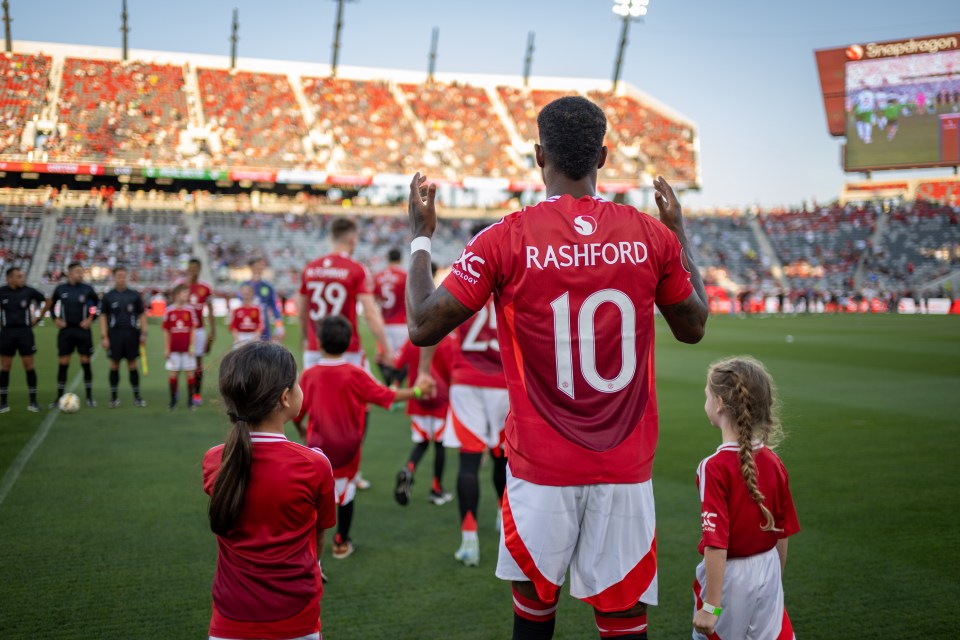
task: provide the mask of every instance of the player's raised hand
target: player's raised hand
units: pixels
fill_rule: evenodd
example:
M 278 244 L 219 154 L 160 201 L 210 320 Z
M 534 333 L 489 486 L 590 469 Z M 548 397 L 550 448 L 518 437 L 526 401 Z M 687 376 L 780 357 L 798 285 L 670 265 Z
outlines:
M 411 232 L 414 237 L 432 237 L 437 223 L 437 216 L 435 206 L 436 184 L 426 184 L 426 176 L 417 172 L 411 181 L 408 211 Z
M 683 229 L 682 209 L 674 191 L 667 181 L 660 175 L 654 182 L 656 204 L 659 210 L 659 216 L 662 223 L 670 229 L 675 232 Z

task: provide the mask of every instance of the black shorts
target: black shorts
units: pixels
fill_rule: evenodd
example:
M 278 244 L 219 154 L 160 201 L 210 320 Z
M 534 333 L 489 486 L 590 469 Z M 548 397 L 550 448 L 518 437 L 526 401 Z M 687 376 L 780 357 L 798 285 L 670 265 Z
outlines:
M 32 328 L 28 327 L 4 327 L 0 332 L 0 356 L 9 357 L 19 354 L 21 357 L 34 355 L 36 351 L 36 345 L 33 333 Z
M 92 355 L 94 350 L 91 331 L 88 329 L 83 329 L 79 327 L 67 327 L 60 330 L 58 336 L 58 355 L 62 357 L 71 355 L 75 351 L 82 356 L 88 356 Z
M 125 359 L 129 361 L 134 361 L 139 357 L 140 337 L 140 332 L 136 330 L 124 329 L 113 329 L 108 331 L 108 337 L 110 345 L 108 356 L 112 361 L 117 362 Z

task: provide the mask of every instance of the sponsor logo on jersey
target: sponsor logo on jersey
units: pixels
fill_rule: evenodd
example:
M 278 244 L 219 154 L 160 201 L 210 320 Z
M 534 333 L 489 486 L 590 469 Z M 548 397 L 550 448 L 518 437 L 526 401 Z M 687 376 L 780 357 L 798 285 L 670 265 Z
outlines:
M 598 226 L 596 220 L 591 216 L 581 215 L 574 218 L 574 228 L 580 235 L 589 236 L 595 233 Z
M 715 532 L 716 528 L 715 524 L 712 519 L 716 517 L 718 514 L 705 511 L 701 513 L 702 517 L 702 530 L 705 532 Z
M 451 269 L 453 273 L 470 284 L 475 284 L 481 276 L 481 272 L 477 271 L 474 265 L 484 265 L 486 260 L 472 252 L 465 249 L 458 260 L 452 265 Z

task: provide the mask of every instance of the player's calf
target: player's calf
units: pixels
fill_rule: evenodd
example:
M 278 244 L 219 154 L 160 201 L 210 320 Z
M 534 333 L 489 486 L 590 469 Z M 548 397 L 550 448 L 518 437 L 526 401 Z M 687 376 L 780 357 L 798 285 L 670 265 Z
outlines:
M 539 598 L 532 583 L 526 582 L 522 583 L 514 582 L 512 586 L 514 610 L 513 640 L 550 640 L 553 636 L 555 625 L 556 613 L 559 601 L 559 590 L 551 602 L 545 602 Z
M 616 638 L 620 640 L 647 640 L 647 606 L 641 602 L 629 609 L 621 612 L 605 612 L 595 611 L 595 618 L 600 638 Z

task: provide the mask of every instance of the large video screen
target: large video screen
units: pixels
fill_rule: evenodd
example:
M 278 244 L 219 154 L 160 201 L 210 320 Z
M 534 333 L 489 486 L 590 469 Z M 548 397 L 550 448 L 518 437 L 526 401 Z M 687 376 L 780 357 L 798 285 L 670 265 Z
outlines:
M 932 166 L 957 163 L 960 158 L 960 50 L 955 50 L 871 59 L 855 59 L 863 53 L 856 47 L 850 47 L 845 72 L 845 131 L 847 139 L 845 165 L 847 171 Z

